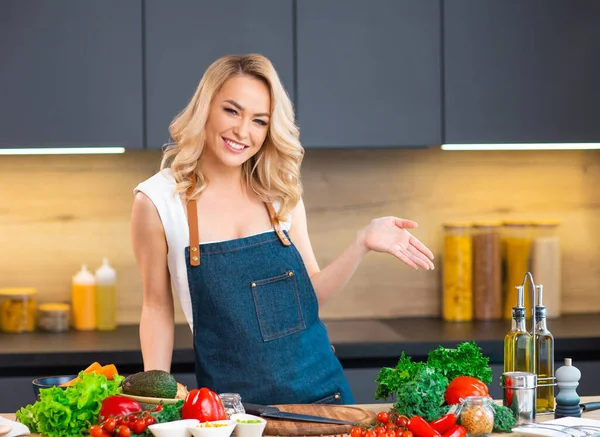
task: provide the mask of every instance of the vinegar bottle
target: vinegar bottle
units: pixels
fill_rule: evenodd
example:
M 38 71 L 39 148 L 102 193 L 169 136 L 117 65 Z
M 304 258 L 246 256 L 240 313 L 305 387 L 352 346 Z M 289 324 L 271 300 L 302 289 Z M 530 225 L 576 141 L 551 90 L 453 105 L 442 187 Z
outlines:
M 102 266 L 96 270 L 95 274 L 96 286 L 96 326 L 98 330 L 112 330 L 116 328 L 116 271 L 110 267 L 107 258 L 104 258 Z
M 538 295 L 535 310 L 536 323 L 533 333 L 536 351 L 535 357 L 534 370 L 538 377 L 538 383 L 536 405 L 536 413 L 549 413 L 554 412 L 555 407 L 554 388 L 555 379 L 554 376 L 554 340 L 553 336 L 547 328 L 546 323 L 546 308 L 542 303 L 542 293 L 543 287 L 541 284 L 536 286 Z
M 85 264 L 79 272 L 72 278 L 72 299 L 73 325 L 76 330 L 94 330 L 96 326 L 96 315 L 95 311 L 96 303 L 96 288 L 94 275 L 88 271 Z
M 531 334 L 527 331 L 525 319 L 526 315 L 526 309 L 524 305 L 524 286 L 517 286 L 517 306 L 512 308 L 512 322 L 511 331 L 508 332 L 504 340 L 504 372 L 522 371 L 523 372 L 532 372 L 533 367 L 531 361 L 533 344 Z

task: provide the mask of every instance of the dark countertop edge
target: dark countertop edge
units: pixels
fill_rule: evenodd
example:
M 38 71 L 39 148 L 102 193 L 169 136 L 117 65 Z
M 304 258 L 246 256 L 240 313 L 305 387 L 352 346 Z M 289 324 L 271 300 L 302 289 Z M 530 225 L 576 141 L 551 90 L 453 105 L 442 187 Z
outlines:
M 402 352 L 416 360 L 425 359 L 429 351 L 439 346 L 454 347 L 461 341 L 475 340 L 492 364 L 501 364 L 503 360 L 503 340 L 506 321 L 496 322 L 454 324 L 435 319 L 420 318 L 416 319 L 389 319 L 335 320 L 325 321 L 338 357 L 345 368 L 360 368 L 394 366 Z M 40 369 L 48 370 L 69 369 L 75 372 L 92 362 L 111 363 L 132 371 L 139 371 L 142 366 L 142 356 L 139 348 L 138 325 L 125 325 L 112 332 L 101 333 L 96 331 L 82 333 L 73 331 L 62 334 L 33 333 L 23 337 L 19 335 L 0 335 L 0 376 L 40 374 Z M 578 361 L 600 361 L 600 315 L 568 316 L 549 322 L 558 328 L 555 340 L 555 360 L 562 361 L 566 356 Z M 172 360 L 172 371 L 193 372 L 194 358 L 190 331 L 188 325 L 176 325 L 176 338 Z M 46 350 L 48 342 L 52 344 L 67 344 L 73 349 L 65 350 Z M 30 352 L 22 352 L 27 346 L 34 350 L 36 345 L 46 345 Z M 413 328 L 421 335 L 407 335 Z M 91 349 L 91 345 L 96 345 L 97 349 Z M 22 343 L 21 338 L 29 340 Z

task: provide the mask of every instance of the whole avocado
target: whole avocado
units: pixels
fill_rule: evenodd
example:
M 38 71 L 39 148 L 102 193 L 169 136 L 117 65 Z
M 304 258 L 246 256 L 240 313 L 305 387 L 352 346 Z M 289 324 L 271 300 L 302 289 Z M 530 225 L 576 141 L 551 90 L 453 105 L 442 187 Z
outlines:
M 122 390 L 124 394 L 148 397 L 163 398 L 174 399 L 177 393 L 177 382 L 174 377 L 170 373 L 160 370 L 148 370 L 150 371 L 140 372 L 129 376 L 122 382 Z

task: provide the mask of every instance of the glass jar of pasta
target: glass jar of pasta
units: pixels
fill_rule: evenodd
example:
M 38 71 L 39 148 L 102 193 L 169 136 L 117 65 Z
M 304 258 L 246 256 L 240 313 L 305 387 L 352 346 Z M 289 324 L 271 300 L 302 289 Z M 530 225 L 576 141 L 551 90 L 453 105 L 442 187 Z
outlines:
M 473 317 L 472 268 L 472 247 L 471 224 L 464 222 L 444 223 L 445 232 L 443 258 L 443 281 L 442 304 L 442 316 L 445 321 L 471 321 Z
M 507 320 L 512 320 L 512 308 L 517 305 L 517 291 L 515 287 L 522 284 L 526 273 L 530 270 L 530 262 L 532 238 L 532 221 L 514 220 L 510 221 L 504 221 L 503 228 L 502 248 L 504 265 L 504 305 L 503 318 Z M 525 285 L 524 302 L 526 310 L 526 318 L 531 317 L 532 309 L 531 296 L 532 292 L 528 281 Z
M 3 332 L 10 333 L 14 333 L 31 332 L 35 330 L 36 322 L 36 302 L 35 297 L 37 290 L 30 288 L 8 288 L 6 289 L 0 289 L 0 328 Z

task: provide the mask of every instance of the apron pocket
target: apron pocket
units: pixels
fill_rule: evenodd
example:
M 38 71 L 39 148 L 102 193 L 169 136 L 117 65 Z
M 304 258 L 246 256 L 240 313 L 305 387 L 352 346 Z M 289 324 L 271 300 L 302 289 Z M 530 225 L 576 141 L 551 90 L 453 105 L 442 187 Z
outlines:
M 292 334 L 306 329 L 298 294 L 294 271 L 288 270 L 284 273 L 274 277 L 253 281 L 251 287 L 254 302 L 262 338 L 266 342 Z
M 339 405 L 343 404 L 341 393 L 337 392 L 333 394 L 312 403 L 315 404 L 335 404 Z

